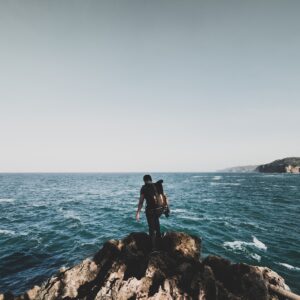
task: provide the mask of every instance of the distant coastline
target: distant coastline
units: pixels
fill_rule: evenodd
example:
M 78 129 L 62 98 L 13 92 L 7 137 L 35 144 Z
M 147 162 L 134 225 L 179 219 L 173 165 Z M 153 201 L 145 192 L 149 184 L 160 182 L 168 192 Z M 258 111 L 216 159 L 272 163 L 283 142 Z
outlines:
M 219 171 L 221 172 L 232 173 L 249 173 L 253 172 L 266 173 L 300 173 L 300 157 L 289 157 L 287 158 L 280 159 L 273 161 L 273 162 L 260 165 L 256 165 L 240 166 L 232 167 L 221 170 Z
M 246 173 L 255 172 L 255 171 L 258 166 L 259 165 L 251 165 L 247 166 L 238 166 L 227 168 L 220 170 L 219 171 L 219 172 L 234 173 Z

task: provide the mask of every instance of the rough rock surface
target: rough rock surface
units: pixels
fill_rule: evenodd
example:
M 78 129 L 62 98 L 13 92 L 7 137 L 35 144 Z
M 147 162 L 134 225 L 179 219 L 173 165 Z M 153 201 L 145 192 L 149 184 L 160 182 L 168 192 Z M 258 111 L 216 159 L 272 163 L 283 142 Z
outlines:
M 82 263 L 67 269 L 60 270 L 58 274 L 52 277 L 40 287 L 36 286 L 23 295 L 17 296 L 8 293 L 0 296 L 0 300 L 14 299 L 18 300 L 87 299 L 115 299 L 119 300 L 132 299 L 222 299 L 236 299 L 263 300 L 280 299 L 268 291 L 268 282 L 288 290 L 283 278 L 268 268 L 251 266 L 244 264 L 232 264 L 226 259 L 215 256 L 208 256 L 202 262 L 200 257 L 201 249 L 201 241 L 198 237 L 176 232 L 167 232 L 161 240 L 159 245 L 160 251 L 151 254 L 149 236 L 145 233 L 132 233 L 122 240 L 112 240 L 105 243 L 100 251 L 91 259 L 86 259 Z
M 300 173 L 300 158 L 298 157 L 290 157 L 288 158 L 287 158 L 276 160 L 270 163 L 261 165 L 256 168 L 256 171 L 264 173 Z

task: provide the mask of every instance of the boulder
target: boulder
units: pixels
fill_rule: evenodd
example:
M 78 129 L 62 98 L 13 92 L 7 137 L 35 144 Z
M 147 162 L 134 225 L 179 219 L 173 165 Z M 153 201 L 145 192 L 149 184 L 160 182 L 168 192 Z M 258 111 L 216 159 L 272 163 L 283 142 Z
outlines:
M 280 299 L 269 291 L 268 283 L 288 291 L 283 278 L 268 268 L 258 267 L 242 264 L 232 264 L 229 260 L 216 256 L 208 256 L 201 262 L 201 239 L 181 232 L 168 232 L 158 241 L 159 251 L 151 252 L 151 242 L 149 236 L 145 233 L 132 233 L 121 240 L 111 240 L 105 243 L 92 259 L 86 259 L 80 264 L 60 271 L 40 286 L 35 286 L 24 294 L 18 296 L 8 293 L 0 295 L 0 300 L 26 300 L 83 299 L 87 300 L 114 299 L 118 300 L 133 299 L 200 299 L 204 300 L 217 299 L 239 300 L 237 299 L 261 300 Z

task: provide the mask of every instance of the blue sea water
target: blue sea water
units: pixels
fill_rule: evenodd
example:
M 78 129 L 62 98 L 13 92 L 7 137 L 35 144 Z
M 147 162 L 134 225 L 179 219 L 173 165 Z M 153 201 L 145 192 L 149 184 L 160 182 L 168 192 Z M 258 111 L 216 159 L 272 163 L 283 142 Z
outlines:
M 144 214 L 139 224 L 134 218 L 140 189 L 142 182 L 142 174 L 133 173 L 107 174 L 84 174 L 0 174 L 0 292 L 10 290 L 16 293 L 20 293 L 54 275 L 61 266 L 71 266 L 94 254 L 106 240 L 113 238 L 118 239 L 133 231 L 148 231 Z M 235 262 L 243 262 L 255 265 L 268 266 L 284 277 L 287 283 L 295 292 L 300 293 L 300 227 L 299 223 L 300 203 L 300 176 L 287 174 L 191 173 L 161 173 L 152 175 L 155 180 L 164 179 L 164 186 L 171 202 L 171 214 L 170 218 L 161 217 L 162 231 L 173 230 L 182 231 L 201 236 L 203 240 L 203 256 L 210 254 L 221 255 Z

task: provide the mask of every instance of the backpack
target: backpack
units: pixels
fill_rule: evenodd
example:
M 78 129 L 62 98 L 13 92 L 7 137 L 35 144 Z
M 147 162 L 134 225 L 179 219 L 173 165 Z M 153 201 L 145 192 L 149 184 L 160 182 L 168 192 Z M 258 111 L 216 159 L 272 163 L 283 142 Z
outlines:
M 159 199 L 158 203 L 159 202 L 158 206 L 160 207 L 167 208 L 168 206 L 168 202 L 166 194 L 164 192 L 162 182 L 163 184 L 163 180 L 160 180 L 155 183 L 155 186 L 156 190 L 158 195 L 159 193 L 158 199 Z
M 148 213 L 157 215 L 159 218 L 163 213 L 167 217 L 169 217 L 170 212 L 168 204 L 169 201 L 167 197 L 164 193 L 162 184 L 163 180 L 160 180 L 155 183 L 149 183 L 145 185 L 145 191 L 147 203 Z
M 163 194 L 159 192 L 159 188 L 157 187 L 157 183 L 156 183 L 152 184 L 152 185 L 154 192 L 154 196 L 153 194 L 155 206 L 158 208 L 166 207 L 165 206 L 164 196 Z
M 160 180 L 154 183 L 151 183 L 152 195 L 152 201 L 151 201 L 153 205 L 157 209 L 163 213 L 164 213 L 167 211 L 169 211 L 167 197 L 164 192 L 163 185 L 162 187 L 163 180 Z

